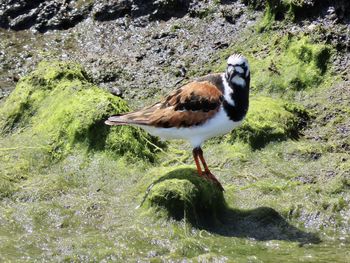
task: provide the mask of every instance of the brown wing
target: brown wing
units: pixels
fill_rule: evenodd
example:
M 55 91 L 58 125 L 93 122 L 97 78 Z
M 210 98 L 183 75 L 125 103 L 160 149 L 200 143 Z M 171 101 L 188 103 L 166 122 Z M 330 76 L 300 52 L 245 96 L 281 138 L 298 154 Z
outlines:
M 172 127 L 187 127 L 201 124 L 212 117 L 219 109 L 223 99 L 223 93 L 215 86 L 206 80 L 202 82 L 192 82 L 176 90 L 165 98 L 164 100 L 150 107 L 134 112 L 119 116 L 113 116 L 108 119 L 107 124 L 113 125 L 128 124 L 135 124 L 148 125 L 167 128 Z

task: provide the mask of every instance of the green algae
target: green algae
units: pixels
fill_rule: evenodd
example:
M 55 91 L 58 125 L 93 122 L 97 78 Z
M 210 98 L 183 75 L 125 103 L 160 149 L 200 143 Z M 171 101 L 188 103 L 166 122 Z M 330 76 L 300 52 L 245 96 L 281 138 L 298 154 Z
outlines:
M 266 205 L 275 209 L 281 213 L 285 218 L 299 226 L 307 226 L 311 228 L 326 231 L 330 231 L 329 225 L 336 224 L 338 228 L 345 229 L 348 221 L 348 217 L 338 217 L 338 213 L 345 214 L 349 211 L 349 206 L 342 201 L 349 199 L 348 182 L 348 173 L 340 166 L 343 162 L 341 156 L 346 156 L 330 152 L 320 143 L 311 142 L 304 140 L 299 141 L 288 141 L 281 143 L 270 144 L 261 151 L 256 151 L 250 156 L 250 160 L 241 171 L 250 175 L 247 184 L 241 187 L 235 187 L 233 192 L 226 197 L 228 203 L 243 208 L 249 203 L 254 205 L 252 207 L 262 205 Z M 308 158 L 302 157 L 306 154 L 311 154 Z M 258 171 L 253 167 L 259 167 Z
M 215 224 L 219 219 L 221 214 L 225 209 L 225 203 L 222 191 L 212 182 L 198 176 L 197 172 L 193 169 L 185 168 L 178 168 L 180 169 L 172 170 L 164 175 L 153 178 L 153 182 L 150 185 L 145 198 L 144 206 L 148 208 L 162 209 L 166 216 L 178 220 L 185 219 L 197 226 L 202 225 Z
M 303 91 L 308 92 L 312 90 L 332 85 L 337 79 L 330 66 L 331 59 L 335 52 L 334 48 L 330 45 L 313 41 L 312 35 L 297 33 L 279 32 L 272 34 L 269 32 L 258 33 L 247 30 L 242 38 L 238 40 L 227 49 L 215 55 L 212 63 L 205 67 L 199 72 L 190 72 L 191 75 L 200 75 L 212 72 L 223 72 L 226 67 L 226 59 L 233 53 L 239 53 L 247 57 L 250 66 L 251 76 L 251 94 L 257 94 L 277 95 L 290 100 Z
M 249 144 L 254 149 L 260 148 L 272 141 L 280 141 L 289 138 L 297 138 L 299 131 L 309 118 L 306 110 L 301 107 L 282 100 L 269 98 L 270 97 L 255 97 L 251 101 L 249 111 L 246 119 L 243 123 L 242 126 L 232 131 L 230 141 L 240 140 Z
M 47 168 L 54 163 L 64 159 L 75 151 L 83 155 L 98 152 L 109 154 L 115 158 L 124 158 L 130 161 L 135 160 L 155 161 L 155 145 L 158 141 L 141 130 L 133 127 L 109 127 L 103 123 L 108 116 L 128 111 L 128 107 L 123 100 L 110 94 L 95 86 L 91 83 L 83 68 L 77 64 L 66 62 L 41 62 L 35 71 L 20 80 L 16 88 L 0 108 L 0 129 L 2 136 L 0 140 L 0 198 L 7 198 L 12 196 L 21 189 L 22 194 L 20 198 L 39 200 L 46 199 L 63 194 L 75 186 L 76 177 L 61 171 L 57 171 L 47 174 Z M 31 196 L 28 192 L 35 190 Z
M 327 65 L 331 55 L 331 49 L 327 45 L 311 43 L 308 37 L 293 38 L 291 39 L 287 36 L 283 36 L 279 39 L 275 39 L 273 51 L 266 57 L 251 60 L 252 70 L 256 77 L 252 84 L 256 90 L 260 91 L 275 92 L 282 92 L 297 91 L 319 87 L 322 83 L 327 81 Z
M 129 154 L 136 157 L 154 160 L 153 146 L 147 142 L 154 140 L 140 130 L 130 127 L 122 127 L 110 128 L 104 125 L 104 121 L 108 116 L 125 112 L 129 110 L 126 104 L 123 100 L 108 93 L 91 84 L 88 77 L 82 67 L 74 63 L 52 62 L 42 62 L 34 72 L 23 78 L 1 108 L 0 129 L 3 135 L 17 133 L 30 134 L 34 137 L 41 138 L 42 144 L 46 144 L 53 159 L 58 159 L 68 154 L 76 145 L 89 150 L 107 150 L 117 155 Z

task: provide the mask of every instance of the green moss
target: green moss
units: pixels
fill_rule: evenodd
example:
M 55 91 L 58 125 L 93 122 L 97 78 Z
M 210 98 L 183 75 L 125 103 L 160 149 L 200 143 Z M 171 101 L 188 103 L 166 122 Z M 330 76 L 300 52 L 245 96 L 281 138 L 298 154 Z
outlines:
M 276 194 L 276 195 L 285 191 L 295 188 L 298 184 L 297 182 L 292 182 L 285 180 L 267 179 L 269 180 L 261 180 L 247 187 L 251 187 L 253 186 L 255 187 L 264 194 Z
M 33 177 L 28 178 L 21 186 L 21 191 L 16 194 L 16 198 L 18 198 L 32 201 L 43 200 L 52 200 L 52 198 L 62 195 L 72 190 L 77 187 L 82 187 L 81 179 L 77 175 L 71 174 L 40 174 Z
M 204 67 L 200 73 L 193 72 L 190 74 L 197 75 L 205 74 L 211 72 L 223 72 L 226 67 L 226 59 L 233 53 L 240 53 L 246 56 L 250 64 L 251 76 L 251 94 L 262 93 L 268 94 L 276 93 L 288 99 L 292 98 L 301 91 L 306 91 L 330 85 L 335 79 L 330 70 L 330 59 L 335 50 L 329 45 L 312 42 L 311 37 L 300 34 L 296 35 L 281 33 L 272 34 L 268 32 L 257 34 L 247 30 L 244 34 L 246 37 L 232 45 L 229 49 L 217 54 L 213 61 L 207 68 Z
M 239 140 L 249 143 L 253 149 L 261 148 L 271 141 L 282 140 L 289 138 L 297 138 L 299 130 L 303 123 L 305 123 L 307 116 L 307 112 L 302 107 L 291 104 L 281 100 L 264 97 L 256 97 L 251 100 L 250 107 L 246 120 L 243 123 L 241 127 L 232 131 L 230 141 Z
M 280 39 L 275 39 L 274 47 L 275 49 L 267 56 L 255 58 L 250 59 L 253 77 L 252 84 L 256 90 L 267 92 L 285 92 L 305 90 L 305 89 L 318 87 L 321 83 L 326 81 L 328 79 L 324 76 L 327 70 L 328 61 L 331 54 L 331 50 L 328 46 L 320 44 L 312 44 L 307 37 L 289 39 L 289 36 L 285 36 Z
M 174 252 L 176 253 L 182 257 L 191 258 L 198 256 L 206 252 L 204 247 L 196 239 L 192 238 L 187 238 L 183 240 L 182 239 L 181 246 Z
M 145 207 L 151 207 L 162 210 L 169 217 L 179 220 L 184 218 L 195 225 L 206 225 L 215 224 L 219 217 L 226 207 L 222 191 L 214 184 L 209 181 L 199 177 L 195 170 L 187 168 L 181 168 L 176 170 L 171 171 L 160 177 L 152 183 L 146 197 L 146 203 Z
M 20 80 L 16 88 L 0 109 L 0 130 L 3 135 L 7 135 L 20 132 L 40 139 L 42 145 L 47 145 L 49 153 L 55 159 L 65 156 L 72 150 L 75 145 L 88 150 L 109 150 L 115 154 L 120 155 L 128 154 L 145 159 L 154 159 L 153 148 L 147 141 L 152 140 L 144 131 L 130 127 L 118 127 L 110 128 L 104 124 L 104 120 L 111 115 L 125 112 L 129 110 L 126 104 L 123 100 L 108 93 L 90 83 L 88 78 L 82 67 L 74 63 L 52 62 L 42 62 L 35 71 Z

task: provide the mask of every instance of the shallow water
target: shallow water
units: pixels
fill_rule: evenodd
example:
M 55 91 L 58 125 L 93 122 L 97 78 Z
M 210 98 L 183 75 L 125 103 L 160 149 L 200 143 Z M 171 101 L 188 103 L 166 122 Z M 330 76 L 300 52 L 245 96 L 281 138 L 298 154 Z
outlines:
M 350 262 L 350 237 L 337 234 L 323 233 L 314 234 L 287 221 L 273 208 L 263 207 L 246 210 L 230 207 L 222 223 L 216 226 L 199 229 L 191 226 L 188 222 L 168 220 L 142 208 L 137 208 L 141 199 L 137 191 L 144 172 L 156 174 L 159 168 L 147 166 L 140 167 L 114 162 L 106 157 L 96 156 L 90 165 L 77 157 L 68 158 L 62 166 L 54 167 L 47 173 L 61 184 L 69 180 L 70 188 L 57 193 L 43 192 L 39 182 L 24 184 L 14 199 L 3 199 L 0 208 L 0 261 L 75 261 L 94 262 L 98 261 L 135 262 Z M 226 200 L 232 200 L 230 187 L 226 192 Z M 61 175 L 53 175 L 61 171 L 66 171 Z M 53 190 L 53 186 L 43 186 Z
M 301 244 L 297 242 L 278 240 L 257 241 L 252 238 L 226 237 L 203 230 L 193 229 L 184 223 L 164 222 L 149 222 L 153 219 L 135 222 L 131 216 L 128 221 L 122 222 L 121 218 L 117 218 L 113 224 L 106 226 L 90 225 L 87 218 L 77 229 L 73 229 L 52 225 L 35 229 L 28 227 L 25 231 L 14 230 L 10 232 L 3 228 L 1 232 L 1 244 L 0 257 L 2 261 L 16 261 L 51 260 L 60 261 L 64 260 L 93 261 L 110 260 L 134 262 L 162 261 L 173 262 L 233 262 L 349 262 L 350 256 L 350 247 L 349 242 L 332 241 L 322 241 L 318 244 Z M 49 213 L 55 213 L 51 209 Z

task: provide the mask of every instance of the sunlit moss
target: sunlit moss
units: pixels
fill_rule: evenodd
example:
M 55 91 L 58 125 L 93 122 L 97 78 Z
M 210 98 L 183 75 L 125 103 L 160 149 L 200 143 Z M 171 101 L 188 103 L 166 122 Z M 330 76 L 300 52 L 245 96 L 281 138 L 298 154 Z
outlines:
M 90 83 L 82 67 L 74 63 L 52 62 L 42 62 L 34 72 L 23 78 L 1 108 L 0 129 L 4 135 L 19 132 L 25 133 L 41 139 L 42 143 L 48 146 L 51 156 L 55 159 L 60 158 L 70 152 L 75 145 L 91 150 L 107 150 L 120 155 L 128 154 L 146 159 L 154 160 L 153 147 L 148 141 L 153 140 L 144 131 L 130 127 L 118 127 L 110 128 L 104 124 L 104 120 L 111 115 L 129 111 L 128 107 L 123 100 L 108 93 Z
M 145 197 L 145 207 L 150 207 L 163 210 L 167 216 L 179 220 L 184 218 L 195 225 L 210 224 L 215 224 L 219 217 L 219 214 L 223 212 L 226 207 L 222 191 L 218 187 L 210 181 L 203 178 L 199 177 L 195 170 L 187 168 L 182 168 L 169 171 L 163 175 L 153 178 L 153 182 L 151 181 L 148 191 Z
M 307 91 L 328 85 L 335 80 L 334 75 L 330 75 L 330 59 L 334 51 L 331 46 L 319 43 L 314 43 L 309 36 L 301 34 L 292 35 L 280 32 L 272 35 L 268 32 L 258 34 L 250 32 L 246 32 L 247 37 L 242 40 L 235 43 L 228 49 L 218 54 L 216 60 L 220 63 L 214 63 L 207 68 L 205 73 L 212 72 L 223 72 L 227 66 L 226 59 L 233 53 L 240 53 L 247 57 L 250 66 L 251 76 L 251 94 L 262 93 L 268 94 L 275 93 L 287 98 L 293 97 L 301 91 Z
M 256 97 L 251 100 L 250 107 L 246 120 L 243 122 L 242 126 L 232 131 L 231 136 L 231 140 L 241 140 L 250 144 L 254 148 L 261 148 L 269 142 L 279 140 L 284 140 L 288 138 L 297 138 L 300 126 L 306 121 L 307 113 L 302 107 L 290 104 L 282 100 L 274 99 L 266 97 Z
M 316 88 L 323 82 L 327 81 L 327 76 L 325 76 L 329 59 L 331 54 L 331 50 L 328 46 L 320 44 L 312 44 L 307 37 L 289 39 L 288 35 L 279 39 L 275 39 L 274 48 L 268 56 L 252 58 L 250 61 L 252 69 L 253 79 L 252 83 L 254 90 L 266 92 L 287 92 L 304 90 L 310 88 Z

